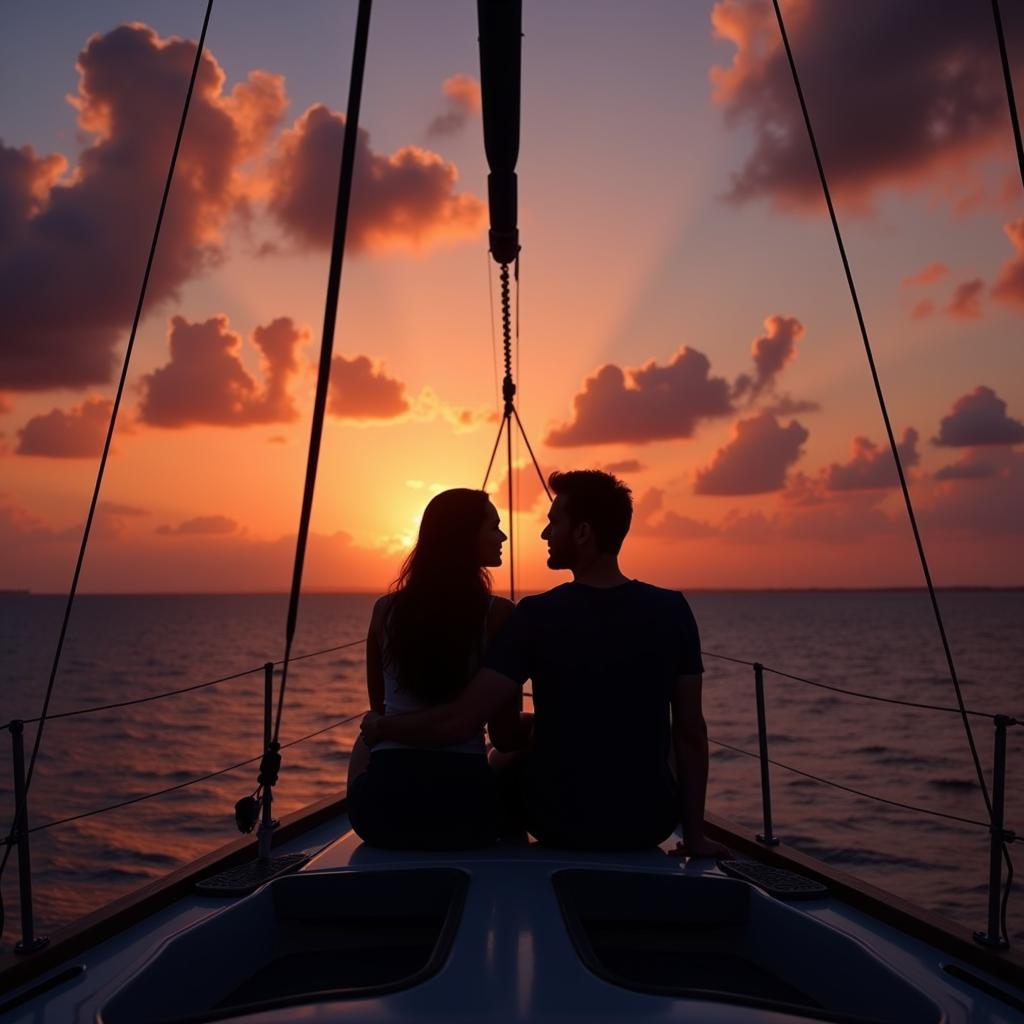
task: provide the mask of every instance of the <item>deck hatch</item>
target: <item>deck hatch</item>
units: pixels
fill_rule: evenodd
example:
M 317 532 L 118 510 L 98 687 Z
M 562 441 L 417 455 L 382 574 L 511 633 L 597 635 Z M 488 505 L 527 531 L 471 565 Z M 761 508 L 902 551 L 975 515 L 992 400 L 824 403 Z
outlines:
M 436 973 L 447 960 L 464 904 L 469 875 L 453 868 L 307 873 L 280 878 L 239 903 L 174 937 L 104 1005 L 98 1017 L 101 1024 L 177 1024 L 228 1019 L 248 1013 L 327 1000 L 375 996 L 414 986 Z
M 655 995 L 723 1002 L 798 1015 L 821 1021 L 908 1024 L 937 1024 L 943 1019 L 940 1009 L 912 985 L 887 967 L 864 947 L 817 920 L 766 896 L 745 882 L 722 878 L 615 871 L 568 869 L 554 873 L 552 881 L 569 935 L 582 962 L 596 975 L 618 986 Z

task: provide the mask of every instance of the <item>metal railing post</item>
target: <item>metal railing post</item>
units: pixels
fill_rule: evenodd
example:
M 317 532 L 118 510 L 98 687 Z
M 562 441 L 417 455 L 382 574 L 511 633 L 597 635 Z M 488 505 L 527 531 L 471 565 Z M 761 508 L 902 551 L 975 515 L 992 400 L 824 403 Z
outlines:
M 771 846 L 778 845 L 779 839 L 773 834 L 766 717 L 763 674 L 764 670 L 762 663 L 754 663 L 755 689 L 757 713 L 763 818 L 763 833 L 757 835 L 757 840 L 765 845 Z
M 258 831 L 258 855 L 261 861 L 269 861 L 271 853 L 271 842 L 274 825 L 272 815 L 272 784 L 265 784 L 262 793 L 262 813 Z M 269 751 L 272 738 L 273 692 L 273 663 L 269 662 L 264 664 L 264 753 Z
M 1012 717 L 997 714 L 993 719 L 995 729 L 993 759 L 992 792 L 992 816 L 990 830 L 990 848 L 988 894 L 988 932 L 974 932 L 974 939 L 980 944 L 993 948 L 1006 949 L 1009 944 L 1007 938 L 1003 936 L 1001 925 L 1002 865 L 1003 842 L 1009 837 L 1004 828 L 1005 780 L 1007 727 L 1016 723 Z
M 15 819 L 12 841 L 18 848 L 19 892 L 22 938 L 14 947 L 16 954 L 26 954 L 34 952 L 49 944 L 48 938 L 35 935 L 32 896 L 27 801 L 24 758 L 23 720 L 13 720 L 8 724 L 12 740 L 14 797 L 15 801 Z

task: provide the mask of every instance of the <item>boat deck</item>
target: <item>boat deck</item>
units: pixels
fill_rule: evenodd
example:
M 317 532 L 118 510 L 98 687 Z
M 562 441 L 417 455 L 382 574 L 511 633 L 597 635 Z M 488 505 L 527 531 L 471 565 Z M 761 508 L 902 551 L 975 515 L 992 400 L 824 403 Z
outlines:
M 352 1022 L 462 1017 L 492 1021 L 544 1021 L 576 1016 L 593 1021 L 651 1020 L 705 1022 L 810 1020 L 995 1022 L 1022 1021 L 1011 986 L 959 965 L 1007 995 L 999 999 L 941 969 L 957 960 L 832 896 L 787 904 L 724 874 L 712 861 L 684 862 L 669 854 L 674 842 L 639 853 L 593 853 L 553 850 L 533 843 L 462 852 L 391 852 L 362 845 L 342 814 L 281 846 L 280 852 L 315 851 L 305 868 L 240 899 L 187 896 L 50 972 L 53 978 L 80 964 L 86 968 L 43 992 L 38 981 L 26 987 L 27 1000 L 0 1013 L 3 1021 L 48 1024 L 203 1020 Z

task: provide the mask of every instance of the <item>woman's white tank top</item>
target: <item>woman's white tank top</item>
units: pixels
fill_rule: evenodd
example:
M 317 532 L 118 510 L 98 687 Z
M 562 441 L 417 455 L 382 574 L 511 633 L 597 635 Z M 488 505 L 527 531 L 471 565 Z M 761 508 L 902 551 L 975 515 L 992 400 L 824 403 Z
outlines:
M 431 705 L 423 701 L 402 686 L 394 667 L 393 660 L 388 657 L 386 628 L 381 624 L 378 639 L 382 653 L 382 668 L 385 686 L 385 716 L 408 713 L 428 709 Z M 449 752 L 481 754 L 486 751 L 482 726 L 476 735 L 466 741 L 441 747 L 424 748 L 392 741 L 381 741 L 374 746 L 373 750 L 392 749 L 431 749 Z M 481 653 L 487 640 L 486 617 L 481 640 Z M 473 664 L 472 671 L 476 670 L 479 664 Z M 479 663 L 479 656 L 473 659 Z

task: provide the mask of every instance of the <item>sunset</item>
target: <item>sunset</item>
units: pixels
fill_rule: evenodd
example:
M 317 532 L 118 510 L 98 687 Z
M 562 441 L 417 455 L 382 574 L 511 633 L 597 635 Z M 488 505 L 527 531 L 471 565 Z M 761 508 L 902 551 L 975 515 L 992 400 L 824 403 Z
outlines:
M 1024 138 L 1024 5 L 997 0 L 445 0 L 163 0 L 15 4 L 0 44 L 0 680 L 5 768 L 0 774 L 0 1018 L 126 1024 L 215 1019 L 587 1021 L 876 1020 L 996 1024 L 1024 1010 L 1024 931 L 1011 858 L 1024 840 L 1024 558 Z
M 624 556 L 631 572 L 667 586 L 703 588 L 918 586 L 922 581 L 862 345 L 776 28 L 757 2 L 592 8 L 582 24 L 569 5 L 528 7 L 524 19 L 517 372 L 518 407 L 543 470 L 610 466 L 632 487 L 638 515 Z M 221 3 L 213 15 L 80 587 L 93 592 L 286 591 L 311 413 L 354 11 L 349 5 L 306 4 L 301 16 L 269 4 Z M 923 24 L 907 7 L 789 3 L 790 31 L 925 540 L 939 585 L 1019 585 L 1024 409 L 1019 343 L 1024 300 L 1024 205 L 989 14 L 954 3 Z M 305 581 L 310 590 L 378 590 L 394 577 L 428 497 L 447 486 L 480 486 L 496 427 L 497 273 L 487 254 L 485 178 L 472 4 L 381 7 L 371 34 L 328 410 Z M 3 588 L 61 593 L 70 578 L 201 21 L 201 4 L 71 5 L 55 23 L 43 7 L 25 8 L 4 40 L 4 330 L 0 350 Z M 526 590 L 549 586 L 538 537 L 547 505 L 520 444 L 517 577 Z M 1012 5 L 1006 23 L 1011 57 L 1024 47 L 1024 19 Z M 490 481 L 506 519 L 504 469 Z

